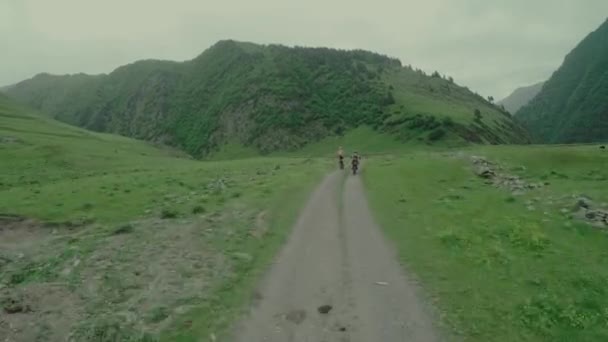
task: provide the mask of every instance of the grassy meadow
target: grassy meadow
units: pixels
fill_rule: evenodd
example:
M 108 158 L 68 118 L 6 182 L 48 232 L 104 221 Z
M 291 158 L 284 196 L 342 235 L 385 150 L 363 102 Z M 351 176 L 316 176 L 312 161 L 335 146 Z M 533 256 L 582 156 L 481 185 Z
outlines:
M 608 152 L 591 146 L 522 146 L 482 147 L 446 152 L 413 152 L 375 158 L 366 165 L 363 173 L 372 207 L 378 221 L 399 250 L 404 267 L 418 276 L 425 291 L 436 307 L 444 328 L 458 340 L 473 341 L 600 341 L 608 339 L 608 297 L 605 285 L 608 280 L 608 269 L 604 266 L 608 253 L 608 237 L 605 231 L 576 218 L 575 214 L 578 198 L 585 198 L 596 208 L 608 209 Z M 472 156 L 482 156 L 501 167 L 502 171 L 533 184 L 544 183 L 542 187 L 519 193 L 489 184 L 473 172 Z
M 170 341 L 197 341 L 203 336 L 219 335 L 246 303 L 259 274 L 270 261 L 286 236 L 309 192 L 329 167 L 327 160 L 300 158 L 263 158 L 210 162 L 193 161 L 179 152 L 116 136 L 93 133 L 47 119 L 0 97 L 0 304 L 12 315 L 5 315 L 0 326 L 0 336 L 20 340 L 131 341 L 165 340 Z

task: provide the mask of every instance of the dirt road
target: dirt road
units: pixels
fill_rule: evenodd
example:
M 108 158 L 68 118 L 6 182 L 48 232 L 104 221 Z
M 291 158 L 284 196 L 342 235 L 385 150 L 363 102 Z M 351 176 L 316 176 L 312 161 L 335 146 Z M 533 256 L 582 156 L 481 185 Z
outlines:
M 343 174 L 335 171 L 327 177 L 313 194 L 300 217 L 289 240 L 261 285 L 257 301 L 249 314 L 236 327 L 233 340 L 239 342 L 260 342 L 264 341 L 281 342 L 354 342 L 438 341 L 430 316 L 416 294 L 416 287 L 403 271 L 397 261 L 396 256 L 373 221 L 364 194 L 362 183 L 359 176 L 349 176 L 342 188 Z M 320 306 L 331 306 L 331 310 L 325 314 L 319 312 Z

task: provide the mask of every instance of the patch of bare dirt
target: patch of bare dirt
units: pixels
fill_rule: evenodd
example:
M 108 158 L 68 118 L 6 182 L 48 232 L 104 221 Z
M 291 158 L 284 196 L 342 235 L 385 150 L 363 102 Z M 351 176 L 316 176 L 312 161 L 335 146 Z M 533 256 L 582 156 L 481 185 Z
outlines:
M 52 231 L 48 229 L 45 229 L 44 225 L 37 221 L 20 216 L 14 215 L 0 214 L 0 253 L 5 252 L 12 252 L 16 251 L 27 250 L 39 244 L 43 240 L 47 239 Z
M 229 265 L 222 256 L 207 245 L 204 239 L 207 226 L 201 222 L 169 223 L 165 221 L 154 221 L 137 224 L 134 233 L 113 236 L 107 239 L 106 243 L 97 249 L 82 263 L 81 272 L 82 286 L 77 290 L 90 306 L 90 311 L 98 315 L 116 315 L 124 318 L 124 323 L 138 331 L 157 332 L 169 323 L 172 316 L 183 312 L 208 294 L 216 279 L 229 272 Z
M 187 311 L 211 293 L 211 288 L 231 272 L 231 260 L 226 257 L 209 243 L 221 230 L 213 228 L 223 223 L 224 214 L 209 220 L 154 220 L 132 223 L 132 229 L 122 231 L 94 226 L 76 230 L 51 227 L 27 218 L 2 216 L 0 223 L 0 330 L 0 341 L 86 341 L 102 335 L 116 341 L 142 337 L 146 333 L 155 334 L 171 323 L 172 318 Z
M 44 283 L 42 284 L 30 284 L 13 289 L 5 288 L 0 291 L 0 301 L 3 311 L 0 315 L 0 335 L 3 341 L 66 341 L 69 337 L 71 330 L 84 314 L 81 299 L 64 284 L 56 283 Z

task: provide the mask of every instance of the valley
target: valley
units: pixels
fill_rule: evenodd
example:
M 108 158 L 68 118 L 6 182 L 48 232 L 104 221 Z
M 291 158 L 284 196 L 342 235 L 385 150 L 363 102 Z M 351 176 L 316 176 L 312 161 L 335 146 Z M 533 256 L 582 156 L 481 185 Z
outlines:
M 112 342 L 322 341 L 357 342 L 382 341 L 608 341 L 608 270 L 603 263 L 608 256 L 608 101 L 608 20 L 580 42 L 546 82 L 518 88 L 502 102 L 478 94 L 445 73 L 424 71 L 395 58 L 370 51 L 276 45 L 222 39 L 194 58 L 180 61 L 145 59 L 121 66 L 108 73 L 54 75 L 46 72 L 0 89 L 0 342 L 75 341 Z M 359 174 L 352 174 L 350 164 L 355 151 L 361 156 Z M 337 149 L 345 149 L 346 170 L 338 169 Z
M 16 340 L 30 340 L 46 335 L 52 340 L 71 338 L 99 341 L 195 340 L 202 336 L 224 336 L 250 299 L 256 283 L 287 237 L 299 211 L 313 188 L 333 166 L 332 151 L 337 142 L 360 150 L 366 159 L 362 176 L 375 219 L 399 253 L 406 271 L 415 274 L 441 325 L 442 334 L 465 337 L 470 340 L 530 340 L 580 337 L 581 326 L 589 339 L 603 339 L 607 333 L 604 325 L 603 298 L 600 285 L 608 275 L 599 268 L 607 243 L 601 222 L 588 221 L 579 202 L 582 198 L 598 210 L 608 210 L 605 186 L 608 154 L 597 146 L 561 146 L 432 148 L 427 150 L 403 145 L 389 137 L 378 136 L 371 130 L 360 129 L 338 141 L 329 140 L 295 154 L 209 162 L 193 160 L 179 152 L 120 137 L 86 131 L 49 120 L 3 97 L 1 109 L 2 188 L 0 195 L 2 262 L 2 300 L 4 312 L 0 332 Z M 514 176 L 524 184 L 543 184 L 537 188 L 510 188 L 477 175 L 475 158 L 484 158 L 494 173 Z M 20 325 L 35 319 L 35 327 Z

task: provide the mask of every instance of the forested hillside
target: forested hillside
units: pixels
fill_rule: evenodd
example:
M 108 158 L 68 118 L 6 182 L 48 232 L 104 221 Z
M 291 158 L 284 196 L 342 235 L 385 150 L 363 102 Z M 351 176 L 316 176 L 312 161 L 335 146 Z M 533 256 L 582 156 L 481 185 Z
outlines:
M 429 76 L 408 66 L 404 68 L 398 60 L 366 51 L 345 51 L 323 48 L 292 48 L 276 45 L 266 46 L 222 40 L 191 61 L 180 63 L 167 61 L 145 60 L 121 67 L 109 74 L 92 76 L 83 74 L 60 76 L 42 74 L 7 89 L 9 95 L 62 121 L 97 131 L 118 133 L 127 136 L 166 143 L 179 147 L 196 156 L 204 156 L 229 142 L 256 148 L 263 153 L 280 150 L 293 150 L 328 136 L 341 134 L 362 124 L 392 134 L 402 140 L 431 143 L 442 140 L 483 143 L 523 143 L 528 141 L 526 133 L 508 115 L 486 100 L 437 73 Z

